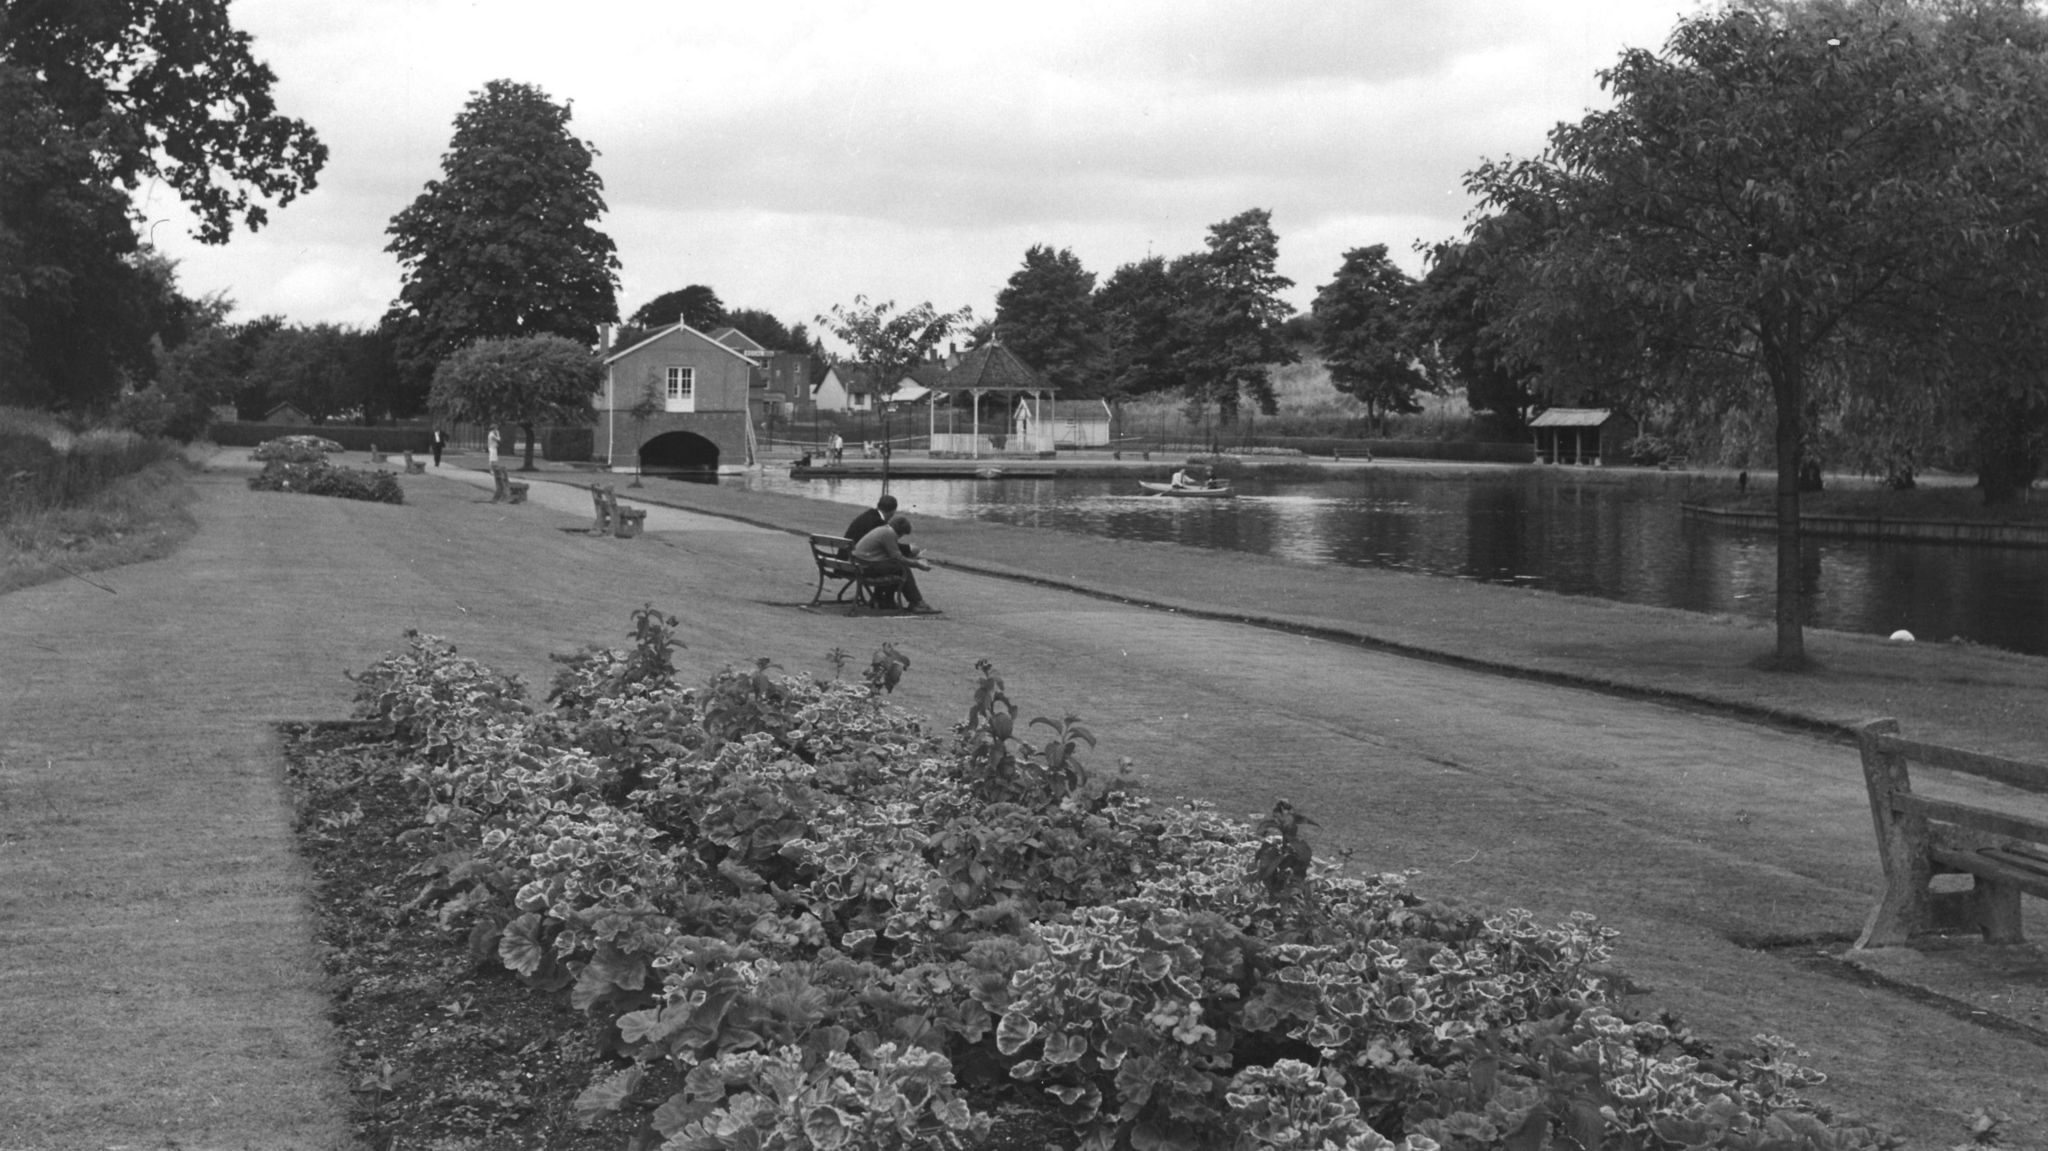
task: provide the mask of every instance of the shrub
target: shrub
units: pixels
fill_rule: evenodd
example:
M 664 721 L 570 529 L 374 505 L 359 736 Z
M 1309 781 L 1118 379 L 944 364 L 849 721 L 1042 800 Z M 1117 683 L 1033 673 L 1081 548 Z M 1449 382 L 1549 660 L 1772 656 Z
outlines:
M 325 463 L 327 454 L 343 451 L 342 445 L 333 440 L 308 434 L 294 434 L 267 440 L 257 445 L 251 452 L 251 459 L 261 462 Z
M 370 471 L 332 466 L 324 463 L 300 463 L 271 460 L 260 474 L 249 478 L 249 486 L 254 490 L 289 491 L 373 502 L 403 504 L 403 491 L 394 473 L 384 470 Z
M 1286 803 L 1257 823 L 1145 798 L 1129 775 L 1086 765 L 1095 737 L 1073 717 L 1015 722 L 1021 711 L 985 661 L 965 721 L 943 737 L 885 701 L 890 676 L 857 683 L 779 675 L 766 660 L 686 688 L 672 674 L 673 617 L 636 612 L 633 651 L 590 650 L 565 660 L 547 709 L 531 710 L 518 686 L 426 636 L 358 677 L 358 709 L 409 747 L 418 830 L 440 842 L 413 905 L 535 987 L 612 1021 L 612 1049 L 577 1105 L 591 1115 L 638 1106 L 669 1148 L 963 1147 L 989 1126 L 970 1104 L 1023 1087 L 1094 1148 L 1458 1150 L 1555 1146 L 1836 1151 L 1886 1146 L 1883 1135 L 1831 1121 L 1797 1093 L 1817 1079 L 1782 1041 L 1760 1036 L 1753 1052 L 1716 1053 L 1667 1020 L 1632 1019 L 1610 997 L 1609 932 L 1584 915 L 1548 926 L 1519 911 L 1479 915 L 1410 893 L 1402 876 L 1352 876 L 1318 860 Z

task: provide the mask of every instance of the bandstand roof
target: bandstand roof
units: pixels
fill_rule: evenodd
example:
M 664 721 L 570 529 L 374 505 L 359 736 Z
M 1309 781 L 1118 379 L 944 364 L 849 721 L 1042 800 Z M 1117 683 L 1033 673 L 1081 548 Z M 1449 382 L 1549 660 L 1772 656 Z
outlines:
M 989 343 L 965 353 L 957 364 L 934 386 L 935 390 L 958 391 L 1054 393 L 1053 385 L 1000 343 Z

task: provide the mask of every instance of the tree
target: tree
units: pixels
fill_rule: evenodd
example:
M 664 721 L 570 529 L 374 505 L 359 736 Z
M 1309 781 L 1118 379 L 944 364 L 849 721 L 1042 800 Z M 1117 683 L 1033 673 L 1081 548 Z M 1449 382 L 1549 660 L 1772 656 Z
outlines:
M 680 321 L 692 327 L 706 332 L 724 323 L 726 314 L 723 305 L 713 288 L 699 284 L 693 284 L 681 289 L 663 293 L 639 309 L 630 317 L 629 323 L 643 329 L 665 326 Z
M 514 424 L 526 432 L 526 455 L 522 470 L 533 471 L 535 429 L 543 423 L 589 423 L 596 417 L 591 399 L 604 382 L 604 366 L 586 345 L 557 335 L 545 334 L 531 336 L 488 338 L 472 343 L 445 359 L 435 372 L 428 405 L 438 419 L 487 425 Z
M 928 301 L 899 311 L 893 300 L 871 304 L 865 296 L 857 295 L 852 306 L 834 305 L 829 314 L 817 317 L 819 323 L 851 348 L 856 361 L 869 373 L 884 420 L 884 488 L 888 479 L 889 458 L 886 403 L 913 367 L 927 360 L 952 331 L 973 321 L 970 307 L 939 314 Z
M 1445 241 L 1428 249 L 1426 270 L 1415 297 L 1415 318 L 1453 375 L 1464 384 L 1468 406 L 1477 412 L 1490 414 L 1505 433 L 1521 437 L 1539 399 L 1533 388 L 1538 373 L 1533 363 L 1517 355 L 1499 321 L 1497 299 L 1502 270 L 1520 254 L 1507 244 L 1515 223 L 1510 217 L 1498 216 L 1475 220 L 1464 243 Z
M 1022 268 L 1013 274 L 997 296 L 992 335 L 1041 372 L 1059 390 L 1071 396 L 1099 395 L 1097 364 L 1100 354 L 1100 324 L 1093 305 L 1096 276 L 1085 269 L 1070 249 L 1055 251 L 1048 246 L 1034 245 L 1027 250 Z
M 1898 18 L 1898 5 L 1873 3 L 1743 4 L 1680 22 L 1662 55 L 1632 49 L 1601 76 L 1616 106 L 1554 129 L 1542 158 L 1485 164 L 1467 179 L 1486 211 L 1530 211 L 1554 222 L 1528 258 L 1526 288 L 1515 295 L 1506 325 L 1523 354 L 1546 368 L 1651 393 L 1696 379 L 1759 388 L 1774 408 L 1777 464 L 1777 666 L 1804 666 L 1800 572 L 1799 485 L 1809 434 L 1809 382 L 1845 336 L 1858 326 L 1911 322 L 1926 287 L 1916 274 L 1946 253 L 1983 248 L 1987 200 L 1955 164 L 1957 138 L 1996 112 L 1973 108 L 1933 48 L 1925 20 Z
M 1299 360 L 1282 331 L 1282 324 L 1295 310 L 1278 295 L 1294 282 L 1275 271 L 1278 246 L 1267 209 L 1252 209 L 1212 226 L 1205 242 L 1208 251 L 1178 260 L 1168 268 L 1179 282 L 1181 301 L 1180 324 L 1185 341 L 1177 359 L 1192 408 L 1215 404 L 1226 423 L 1235 419 L 1242 397 L 1249 396 L 1262 412 L 1273 414 L 1278 406 L 1266 368 Z
M 1412 319 L 1415 285 L 1388 257 L 1385 244 L 1348 250 L 1334 279 L 1320 288 L 1311 308 L 1320 328 L 1318 347 L 1335 387 L 1365 403 L 1368 417 L 1384 435 L 1386 414 L 1420 412 L 1415 394 L 1434 392 L 1437 386 L 1417 366 L 1425 354 Z
M 392 371 L 389 342 L 377 329 L 363 330 L 348 325 L 324 324 L 282 327 L 272 332 L 255 354 L 251 376 L 265 387 L 265 408 L 289 402 L 316 420 L 357 418 L 366 423 L 385 413 Z
M 328 150 L 305 123 L 278 115 L 270 91 L 277 77 L 251 54 L 252 38 L 231 25 L 227 0 L 95 0 L 91 3 L 17 0 L 0 21 L 0 57 L 33 77 L 41 99 L 74 134 L 90 143 L 98 164 L 97 184 L 135 189 L 144 178 L 160 179 L 174 188 L 199 218 L 198 238 L 207 243 L 226 243 L 238 219 L 253 231 L 268 221 L 262 198 L 284 205 L 313 186 Z
M 814 354 L 814 341 L 805 324 L 787 326 L 775 316 L 764 310 L 749 308 L 739 308 L 726 311 L 724 322 L 773 352 Z
M 1181 380 L 1175 356 L 1180 343 L 1180 289 L 1162 256 L 1151 256 L 1119 267 L 1096 293 L 1094 302 L 1103 336 L 1105 387 L 1112 397 L 1143 395 L 1179 388 Z
M 594 149 L 569 133 L 570 107 L 553 103 L 538 87 L 494 79 L 472 97 L 457 118 L 450 150 L 442 159 L 443 175 L 390 222 L 388 250 L 398 255 L 404 282 L 391 314 L 401 366 L 416 378 L 425 378 L 453 351 L 477 340 L 551 334 L 594 346 L 600 324 L 617 321 L 615 246 L 594 224 L 605 210 L 601 180 L 592 167 Z

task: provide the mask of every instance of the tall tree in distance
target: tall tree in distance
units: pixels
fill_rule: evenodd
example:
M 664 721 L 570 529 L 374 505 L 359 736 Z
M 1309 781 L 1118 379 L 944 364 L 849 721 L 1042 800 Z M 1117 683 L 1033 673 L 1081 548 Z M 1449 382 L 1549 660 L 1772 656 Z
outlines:
M 1191 407 L 1199 410 L 1213 403 L 1225 423 L 1235 420 L 1243 398 L 1250 398 L 1262 413 L 1273 414 L 1278 408 L 1267 368 L 1299 360 L 1281 328 L 1295 309 L 1278 295 L 1294 283 L 1276 272 L 1278 242 L 1267 209 L 1252 209 L 1212 226 L 1205 242 L 1208 251 L 1178 260 L 1168 269 L 1180 283 L 1183 346 L 1178 360 Z
M 388 250 L 400 259 L 403 284 L 391 314 L 401 366 L 414 377 L 430 376 L 441 360 L 474 340 L 551 334 L 594 346 L 600 325 L 616 321 L 617 260 L 613 241 L 595 226 L 606 208 L 591 146 L 569 133 L 570 107 L 556 104 L 538 87 L 495 79 L 472 97 L 457 117 L 450 149 L 442 158 L 443 175 L 390 221 Z
M 604 366 L 588 346 L 558 335 L 541 334 L 532 336 L 488 338 L 470 344 L 442 361 L 435 373 L 428 404 L 437 417 L 450 421 L 489 425 L 514 424 L 526 432 L 526 452 L 522 470 L 533 471 L 535 431 L 546 423 L 587 423 L 596 419 L 591 400 L 604 381 Z
M 1419 412 L 1416 394 L 1436 391 L 1436 384 L 1417 367 L 1427 354 L 1412 315 L 1416 285 L 1390 260 L 1384 244 L 1348 250 L 1333 281 L 1320 287 L 1311 308 L 1319 326 L 1318 347 L 1335 387 L 1363 402 L 1369 419 L 1383 435 L 1387 414 Z
M 1517 221 L 1502 215 L 1473 221 L 1465 241 L 1446 241 L 1431 246 L 1426 253 L 1427 270 L 1418 284 L 1413 315 L 1451 374 L 1464 385 L 1467 403 L 1474 412 L 1491 416 L 1497 432 L 1521 439 L 1539 399 L 1534 389 L 1538 369 L 1516 351 L 1508 334 L 1499 325 L 1496 285 L 1514 267 Z
M 1094 304 L 1102 332 L 1106 392 L 1113 397 L 1144 395 L 1178 388 L 1182 382 L 1175 356 L 1180 343 L 1180 289 L 1163 256 L 1150 256 L 1116 269 L 1095 295 Z
M 805 324 L 787 325 L 767 310 L 750 308 L 727 309 L 724 322 L 773 352 L 815 354 L 814 340 Z
M 679 320 L 693 328 L 707 332 L 725 322 L 726 310 L 716 291 L 707 285 L 693 284 L 683 288 L 662 293 L 634 312 L 627 322 L 641 329 L 648 329 L 669 325 Z
M 1100 326 L 1093 304 L 1096 276 L 1085 269 L 1070 249 L 1055 251 L 1048 246 L 1034 245 L 1027 250 L 1022 268 L 1013 274 L 997 296 L 991 334 L 1047 378 L 1059 391 L 1070 396 L 1089 396 L 1102 394 L 1097 382 Z

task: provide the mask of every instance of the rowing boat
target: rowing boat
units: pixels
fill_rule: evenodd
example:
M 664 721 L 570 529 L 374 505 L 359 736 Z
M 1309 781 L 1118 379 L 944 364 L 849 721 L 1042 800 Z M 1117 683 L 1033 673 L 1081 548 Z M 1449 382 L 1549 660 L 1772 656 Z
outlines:
M 1232 495 L 1232 490 L 1227 483 L 1211 486 L 1177 486 L 1170 483 L 1139 481 L 1141 487 L 1150 493 L 1184 497 L 1226 497 Z

